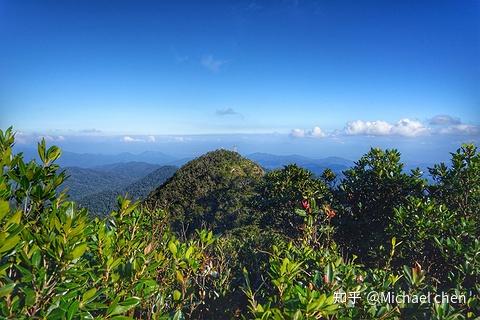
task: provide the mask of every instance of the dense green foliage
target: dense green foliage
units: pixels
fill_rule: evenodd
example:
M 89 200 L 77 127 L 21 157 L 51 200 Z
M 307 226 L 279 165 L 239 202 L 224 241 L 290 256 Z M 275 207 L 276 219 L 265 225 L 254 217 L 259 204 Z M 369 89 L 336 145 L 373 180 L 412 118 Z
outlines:
M 146 201 L 147 206 L 154 209 L 161 208 L 169 212 L 172 219 L 172 224 L 175 230 L 190 236 L 196 228 L 207 227 L 217 231 L 223 231 L 247 224 L 246 220 L 250 220 L 249 204 L 252 200 L 255 188 L 263 174 L 263 170 L 256 164 L 242 157 L 237 153 L 225 150 L 210 152 L 188 163 L 176 172 L 173 177 L 166 182 L 151 194 Z
M 311 172 L 295 165 L 288 165 L 282 170 L 275 170 L 266 174 L 260 185 L 260 191 L 257 197 L 257 203 L 256 207 L 262 214 L 261 225 L 270 227 L 283 233 L 294 237 L 298 236 L 303 219 L 295 213 L 295 209 L 299 208 L 299 203 L 304 199 L 314 199 L 327 204 L 331 202 L 331 193 L 324 182 L 315 178 Z
M 387 240 L 385 236 L 385 229 L 389 224 L 395 208 L 403 204 L 409 196 L 422 196 L 426 181 L 422 180 L 420 171 L 416 170 L 408 174 L 403 171 L 403 165 L 400 160 L 400 153 L 395 150 L 383 150 L 374 148 L 357 162 L 353 168 L 345 171 L 345 177 L 341 183 L 338 194 L 343 209 L 339 221 L 339 239 L 353 253 L 360 257 L 363 262 L 373 261 L 383 263 L 380 258 L 385 255 L 385 245 Z
M 264 174 L 260 167 L 232 152 L 220 151 L 208 154 L 186 165 L 149 197 L 145 207 L 119 196 L 117 207 L 105 218 L 93 218 L 58 190 L 66 176 L 55 163 L 61 152 L 57 147 L 47 148 L 43 140 L 38 146 L 40 162 L 24 162 L 21 154 L 13 155 L 14 133 L 9 129 L 0 135 L 0 318 L 15 319 L 226 319 L 235 318 L 258 319 L 480 319 L 480 249 L 478 215 L 480 156 L 474 146 L 466 145 L 452 155 L 452 164 L 435 166 L 431 173 L 438 183 L 429 185 L 419 177 L 419 172 L 403 173 L 398 151 L 373 149 L 348 171 L 338 187 L 330 183 L 334 177 L 328 170 L 318 179 L 305 169 L 290 166 Z M 378 301 L 367 300 L 370 292 L 409 296 L 437 294 L 464 295 L 455 301 L 404 301 L 400 300 Z M 210 227 L 214 232 L 199 227 Z
M 69 177 L 60 188 L 60 190 L 68 190 L 69 198 L 75 201 L 87 196 L 90 196 L 105 190 L 120 190 L 130 184 L 135 182 L 158 169 L 160 165 L 138 162 L 128 162 L 126 163 L 117 163 L 109 165 L 98 166 L 91 168 L 69 167 L 63 167 Z

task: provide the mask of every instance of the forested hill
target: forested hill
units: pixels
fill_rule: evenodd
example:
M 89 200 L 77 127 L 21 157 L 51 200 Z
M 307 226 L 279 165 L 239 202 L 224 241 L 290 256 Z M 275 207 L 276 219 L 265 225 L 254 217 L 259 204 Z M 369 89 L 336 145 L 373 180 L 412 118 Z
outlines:
M 117 204 L 117 198 L 119 195 L 126 196 L 130 199 L 135 200 L 141 200 L 147 197 L 149 193 L 156 189 L 160 185 L 162 184 L 176 172 L 177 167 L 173 166 L 162 166 L 143 177 L 123 187 L 109 188 L 94 194 L 81 197 L 78 201 L 79 205 L 88 209 L 90 213 L 95 215 L 104 216 L 116 208 Z
M 128 162 L 126 163 L 117 163 L 89 168 L 71 167 L 65 167 L 64 169 L 69 177 L 62 186 L 61 190 L 67 189 L 71 200 L 78 200 L 89 195 L 92 195 L 104 190 L 119 190 L 136 181 L 144 177 L 162 166 L 159 165 L 141 162 Z
M 249 206 L 259 182 L 265 171 L 257 164 L 235 152 L 224 150 L 216 150 L 191 161 L 179 169 L 172 177 L 156 190 L 149 195 L 145 202 L 148 207 L 156 209 L 160 208 L 165 209 L 169 212 L 174 226 L 180 228 L 180 223 L 192 230 L 203 225 L 208 225 L 214 228 L 227 229 L 243 223 L 241 219 L 247 219 L 249 215 Z

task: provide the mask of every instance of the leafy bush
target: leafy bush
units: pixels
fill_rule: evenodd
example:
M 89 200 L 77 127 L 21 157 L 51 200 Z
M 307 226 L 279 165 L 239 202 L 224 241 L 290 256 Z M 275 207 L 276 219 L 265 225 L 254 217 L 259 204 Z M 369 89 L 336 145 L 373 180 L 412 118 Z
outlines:
M 33 161 L 25 164 L 21 155 L 13 156 L 11 150 L 14 139 L 12 129 L 0 133 L 2 173 L 0 183 L 1 258 L 0 263 L 0 315 L 10 318 L 118 318 L 122 315 L 138 318 L 192 317 L 196 314 L 208 314 L 209 310 L 204 306 L 222 295 L 228 283 L 228 272 L 221 272 L 224 262 L 211 253 L 217 240 L 212 233 L 205 230 L 198 231 L 196 237 L 181 243 L 162 220 L 166 214 L 159 212 L 146 214 L 128 200 L 119 198 L 119 209 L 103 220 L 89 218 L 86 210 L 76 208 L 74 203 L 64 201 L 64 194 L 56 195 L 56 189 L 65 177 L 63 173 L 57 174 L 58 167 L 54 163 L 61 153 L 57 147 L 46 149 L 44 140 L 39 144 L 38 149 L 43 164 L 37 164 Z
M 422 197 L 426 183 L 422 178 L 419 170 L 412 171 L 410 175 L 403 171 L 403 165 L 400 161 L 400 153 L 396 150 L 384 150 L 373 148 L 356 163 L 354 167 L 344 172 L 345 177 L 341 183 L 339 193 L 339 198 L 343 206 L 342 213 L 338 222 L 339 234 L 339 239 L 351 253 L 360 257 L 363 263 L 374 264 L 384 263 L 381 258 L 386 252 L 386 246 L 390 239 L 385 231 L 394 213 L 394 208 L 404 203 L 408 196 Z
M 320 202 L 326 202 L 331 200 L 331 194 L 326 184 L 322 181 L 315 178 L 311 172 L 295 165 L 287 165 L 282 169 L 270 171 L 266 174 L 259 187 L 259 192 L 256 201 L 256 207 L 262 216 L 260 224 L 263 227 L 269 227 L 280 231 L 286 235 L 293 236 L 298 236 L 303 219 L 295 213 L 295 209 L 299 209 L 302 200 L 310 198 Z

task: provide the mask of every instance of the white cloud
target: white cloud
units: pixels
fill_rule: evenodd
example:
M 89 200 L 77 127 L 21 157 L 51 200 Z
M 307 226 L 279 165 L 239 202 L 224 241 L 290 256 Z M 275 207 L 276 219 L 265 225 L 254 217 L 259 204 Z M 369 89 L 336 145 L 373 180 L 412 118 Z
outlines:
M 303 137 L 310 138 L 322 138 L 326 136 L 326 135 L 319 126 L 315 126 L 312 130 L 298 129 L 294 129 L 290 132 L 291 137 L 298 138 L 305 138 Z
M 297 138 L 301 138 L 305 137 L 305 130 L 301 129 L 293 129 L 290 134 L 292 137 Z
M 392 128 L 392 134 L 394 134 L 409 137 L 413 137 L 421 135 L 428 133 L 428 129 L 420 122 L 415 120 L 406 119 L 402 119 L 396 123 Z
M 315 126 L 311 132 L 309 132 L 309 136 L 316 138 L 321 138 L 326 136 L 326 135 L 319 126 Z
M 213 72 L 217 72 L 220 71 L 221 67 L 225 65 L 227 62 L 226 60 L 222 60 L 216 59 L 211 55 L 204 55 L 200 61 L 201 65 Z
M 405 118 L 407 119 L 402 119 L 397 122 L 393 124 L 381 120 L 375 121 L 367 121 L 359 120 L 348 122 L 345 129 L 345 133 L 348 135 L 367 135 L 376 136 L 397 135 L 409 137 L 419 136 L 420 135 L 425 134 L 429 131 L 422 123 L 416 120 L 413 120 Z
M 123 142 L 128 143 L 140 142 L 147 143 L 152 143 L 156 142 L 156 140 L 155 136 L 151 135 L 147 136 L 139 137 L 125 136 L 122 139 Z
M 392 129 L 392 125 L 384 121 L 371 121 L 355 120 L 357 121 L 348 122 L 344 132 L 349 135 L 388 135 Z
M 122 142 L 128 142 L 126 143 L 133 142 L 137 142 L 141 140 L 137 139 L 136 139 L 129 136 L 124 136 L 122 140 L 124 141 Z

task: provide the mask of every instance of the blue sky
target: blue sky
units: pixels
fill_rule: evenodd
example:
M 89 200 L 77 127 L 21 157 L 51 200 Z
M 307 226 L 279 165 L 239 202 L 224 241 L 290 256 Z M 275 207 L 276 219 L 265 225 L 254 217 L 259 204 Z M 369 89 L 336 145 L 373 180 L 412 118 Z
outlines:
M 157 141 L 159 135 L 183 135 L 282 134 L 289 145 L 309 143 L 312 147 L 332 144 L 328 154 L 336 154 L 333 141 L 360 141 L 363 146 L 375 145 L 387 137 L 393 146 L 428 141 L 434 145 L 464 141 L 478 141 L 480 118 L 480 1 L 182 1 L 15 1 L 0 0 L 0 127 L 12 125 L 24 135 L 47 135 L 55 141 L 65 143 L 70 137 L 114 136 L 118 145 Z M 276 152 L 294 152 L 296 148 L 282 150 L 280 143 Z M 143 148 L 160 148 L 146 143 Z

